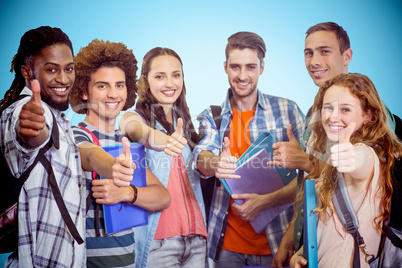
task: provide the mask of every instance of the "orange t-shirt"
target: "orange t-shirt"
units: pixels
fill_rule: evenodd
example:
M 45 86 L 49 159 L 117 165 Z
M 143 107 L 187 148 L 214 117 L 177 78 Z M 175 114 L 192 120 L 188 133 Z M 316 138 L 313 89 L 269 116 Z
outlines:
M 230 202 L 228 218 L 226 230 L 222 248 L 226 250 L 249 255 L 270 255 L 271 252 L 266 235 L 265 230 L 258 235 L 254 230 L 249 221 L 243 221 L 232 207 L 234 201 L 231 197 Z M 242 112 L 233 109 L 233 120 L 231 120 L 229 137 L 230 143 L 230 150 L 232 155 L 238 158 L 246 151 L 251 144 L 250 138 L 249 125 L 255 113 L 255 108 L 254 110 Z

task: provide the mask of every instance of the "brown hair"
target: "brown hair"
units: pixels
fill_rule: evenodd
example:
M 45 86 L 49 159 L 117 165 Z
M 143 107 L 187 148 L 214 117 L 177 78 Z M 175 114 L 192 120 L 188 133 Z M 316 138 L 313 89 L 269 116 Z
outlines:
M 254 33 L 250 32 L 239 32 L 234 34 L 228 38 L 228 43 L 225 50 L 226 60 L 227 61 L 230 52 L 235 49 L 244 49 L 248 48 L 257 51 L 258 58 L 259 58 L 261 63 L 265 59 L 266 48 L 264 40 L 258 35 Z
M 341 74 L 326 82 L 319 90 L 315 98 L 313 106 L 313 119 L 311 125 L 312 135 L 308 145 L 311 150 L 310 157 L 313 166 L 313 170 L 305 179 L 322 177 L 323 182 L 319 189 L 319 197 L 322 205 L 316 211 L 324 211 L 328 208 L 331 216 L 333 213 L 333 209 L 330 205 L 335 189 L 337 176 L 333 179 L 333 175 L 337 173 L 336 168 L 332 167 L 330 159 L 321 173 L 319 167 L 319 157 L 324 154 L 330 154 L 326 151 L 327 145 L 327 137 L 321 122 L 321 112 L 323 104 L 323 99 L 328 89 L 334 85 L 340 86 L 348 88 L 353 96 L 359 99 L 363 113 L 371 115 L 371 120 L 362 125 L 359 129 L 352 134 L 350 141 L 352 144 L 359 143 L 364 143 L 370 145 L 378 156 L 380 163 L 380 173 L 383 179 L 379 183 L 379 190 L 383 191 L 381 201 L 383 212 L 375 217 L 375 223 L 378 229 L 381 230 L 380 223 L 389 216 L 389 204 L 393 193 L 391 172 L 397 158 L 402 157 L 402 145 L 394 133 L 389 130 L 387 117 L 385 108 L 372 81 L 366 76 L 355 73 L 348 74 Z M 303 185 L 297 199 L 299 202 L 303 193 Z
M 337 24 L 333 22 L 325 22 L 323 23 L 319 23 L 309 28 L 306 33 L 306 38 L 311 34 L 318 31 L 327 31 L 332 32 L 336 35 L 338 42 L 341 54 L 343 54 L 346 50 L 350 48 L 350 41 L 349 37 L 347 33 L 342 27 Z
M 122 110 L 126 110 L 134 105 L 137 91 L 136 83 L 137 61 L 131 49 L 128 49 L 124 44 L 95 39 L 87 45 L 89 46 L 81 48 L 79 53 L 74 57 L 75 67 L 76 79 L 70 95 L 70 105 L 75 112 L 81 114 L 86 114 L 88 109 L 86 101 L 82 99 L 84 94 L 88 95 L 88 85 L 91 78 L 91 74 L 95 73 L 100 67 L 117 67 L 124 71 L 125 75 L 127 90 L 127 100 Z
M 174 126 L 168 122 L 162 106 L 158 105 L 158 102 L 152 94 L 150 88 L 148 81 L 148 75 L 151 69 L 151 64 L 153 59 L 159 56 L 168 55 L 172 56 L 179 60 L 181 66 L 183 66 L 182 61 L 178 54 L 174 51 L 172 49 L 159 47 L 155 47 L 148 52 L 144 57 L 142 65 L 141 74 L 138 84 L 138 92 L 139 98 L 137 102 L 136 107 L 149 125 L 150 127 L 155 128 L 156 122 L 157 120 L 166 130 L 168 135 L 171 135 L 174 131 Z M 199 142 L 200 137 L 196 132 L 194 127 L 186 100 L 186 88 L 183 80 L 183 87 L 181 93 L 173 106 L 173 114 L 175 119 L 181 117 L 183 121 L 184 136 L 189 142 L 190 147 L 193 149 L 195 145 Z M 182 70 L 183 78 L 184 80 L 184 74 Z

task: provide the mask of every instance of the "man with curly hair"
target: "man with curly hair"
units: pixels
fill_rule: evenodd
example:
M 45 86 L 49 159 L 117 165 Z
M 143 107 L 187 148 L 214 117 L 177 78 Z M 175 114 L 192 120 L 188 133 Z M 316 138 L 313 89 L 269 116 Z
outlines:
M 134 169 L 130 161 L 122 161 L 124 154 L 115 159 L 98 146 L 94 145 L 94 141 L 90 132 L 97 138 L 101 146 L 108 146 L 120 143 L 128 143 L 128 140 L 120 130 L 116 128 L 116 119 L 120 112 L 129 108 L 134 105 L 137 91 L 136 82 L 137 61 L 132 51 L 123 44 L 95 39 L 80 51 L 75 58 L 77 82 L 71 91 L 70 104 L 75 112 L 86 115 L 85 119 L 73 128 L 76 142 L 81 152 L 82 160 L 82 165 L 85 170 L 87 190 L 87 195 L 93 195 L 95 201 L 87 208 L 86 231 L 87 255 L 87 265 L 91 267 L 125 267 L 134 265 L 134 238 L 133 229 L 124 230 L 113 234 L 107 234 L 103 225 L 96 227 L 96 222 L 103 219 L 103 213 L 96 219 L 96 204 L 104 204 L 111 205 L 123 202 L 136 205 L 150 211 L 159 210 L 169 207 L 170 196 L 167 190 L 154 174 L 146 168 L 147 187 L 138 187 L 129 185 Z M 106 177 L 111 179 L 93 180 L 91 169 L 96 171 L 111 165 L 113 173 Z M 138 141 L 147 133 L 149 140 L 151 129 L 144 129 L 139 132 Z M 165 139 L 169 137 L 160 132 L 154 132 L 158 137 Z M 116 170 L 123 171 L 117 175 Z

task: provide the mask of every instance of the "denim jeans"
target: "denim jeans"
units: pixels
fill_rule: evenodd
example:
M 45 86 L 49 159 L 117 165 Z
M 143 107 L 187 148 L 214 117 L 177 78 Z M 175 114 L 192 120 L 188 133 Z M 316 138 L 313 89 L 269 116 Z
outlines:
M 251 255 L 233 252 L 222 249 L 220 253 L 219 259 L 217 263 L 217 268 L 243 268 L 243 266 L 270 266 L 272 261 L 273 257 L 272 255 Z
M 206 264 L 207 239 L 203 236 L 197 235 L 190 235 L 188 236 L 177 236 L 165 239 L 157 240 L 153 240 L 151 244 L 147 263 L 147 267 L 151 268 L 160 267 L 172 267 L 205 268 Z

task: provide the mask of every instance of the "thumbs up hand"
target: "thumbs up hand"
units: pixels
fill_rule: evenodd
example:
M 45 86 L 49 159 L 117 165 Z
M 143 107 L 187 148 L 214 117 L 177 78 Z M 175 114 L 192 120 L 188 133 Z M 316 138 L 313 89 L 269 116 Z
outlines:
M 183 134 L 183 122 L 182 118 L 178 118 L 177 123 L 177 128 L 175 132 L 169 137 L 165 146 L 164 151 L 167 154 L 173 156 L 179 156 L 187 143 L 187 141 L 184 137 Z
M 356 168 L 356 154 L 354 146 L 350 142 L 350 137 L 354 132 L 356 125 L 354 121 L 347 126 L 345 130 L 340 133 L 339 143 L 332 146 L 330 151 L 331 153 L 331 157 L 332 165 L 337 168 L 338 171 L 348 173 L 353 172 Z
M 31 86 L 32 84 L 32 89 L 33 94 L 31 100 L 26 103 L 22 108 L 19 117 L 19 129 L 18 134 L 23 141 L 25 141 L 31 138 L 34 138 L 38 136 L 41 130 L 45 128 L 45 122 L 44 109 L 42 108 L 40 92 L 40 85 L 38 80 L 33 80 Z
M 122 154 L 115 158 L 115 162 L 112 167 L 112 173 L 113 183 L 117 186 L 123 187 L 124 186 L 129 186 L 131 181 L 133 178 L 133 174 L 136 167 L 134 163 L 133 162 L 131 153 L 130 148 L 130 144 L 129 140 L 125 137 L 123 137 L 122 140 L 123 151 Z
M 283 167 L 290 169 L 303 169 L 304 171 L 305 162 L 308 161 L 308 154 L 303 150 L 299 144 L 298 140 L 296 139 L 292 130 L 292 125 L 289 124 L 287 128 L 287 133 L 289 140 L 288 142 L 278 142 L 272 145 L 273 150 L 272 160 L 267 163 L 269 165 L 275 165 Z
M 215 177 L 220 178 L 232 178 L 237 179 L 241 177 L 239 175 L 235 175 L 234 173 L 237 167 L 237 158 L 231 155 L 230 148 L 230 142 L 228 137 L 224 137 L 224 146 L 221 154 L 219 158 L 219 161 L 217 167 L 215 171 Z

